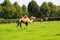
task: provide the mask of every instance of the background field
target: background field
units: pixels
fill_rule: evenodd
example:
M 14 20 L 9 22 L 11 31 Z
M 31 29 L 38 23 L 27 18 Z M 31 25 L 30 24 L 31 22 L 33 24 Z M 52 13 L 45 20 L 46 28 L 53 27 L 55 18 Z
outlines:
M 24 26 L 26 25 L 22 24 L 23 29 L 22 29 L 18 28 L 20 27 L 16 28 L 16 23 L 6 24 L 0 24 L 0 40 L 60 40 L 60 22 L 57 22 L 56 21 L 52 22 L 48 23 L 50 22 L 40 22 L 42 23 L 38 22 L 35 22 L 31 24 L 29 24 L 28 29 L 24 29 L 26 27 Z

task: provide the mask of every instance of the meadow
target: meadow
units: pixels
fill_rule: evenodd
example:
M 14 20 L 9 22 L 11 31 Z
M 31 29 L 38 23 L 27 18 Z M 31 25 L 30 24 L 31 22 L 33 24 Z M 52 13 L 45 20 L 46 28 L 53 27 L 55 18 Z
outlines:
M 0 40 L 60 40 L 60 21 L 58 22 L 55 21 L 53 22 L 48 23 L 50 22 L 35 22 L 31 24 L 29 24 L 28 29 L 24 29 L 26 27 L 25 24 L 22 24 L 22 27 L 23 29 L 19 28 L 21 27 L 16 28 L 17 23 L 16 25 L 16 23 L 4 24 L 0 24 Z

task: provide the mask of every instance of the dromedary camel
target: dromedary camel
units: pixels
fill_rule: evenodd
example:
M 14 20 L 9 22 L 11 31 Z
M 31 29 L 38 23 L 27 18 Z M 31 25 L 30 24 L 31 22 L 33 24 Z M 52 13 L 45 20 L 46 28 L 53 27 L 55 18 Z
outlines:
M 36 17 L 31 16 L 29 19 L 28 16 L 23 16 L 25 17 L 21 17 L 18 21 L 17 24 L 17 28 L 20 24 L 20 29 L 23 22 L 26 26 L 26 28 L 28 28 L 28 24 L 33 22 L 35 18 Z

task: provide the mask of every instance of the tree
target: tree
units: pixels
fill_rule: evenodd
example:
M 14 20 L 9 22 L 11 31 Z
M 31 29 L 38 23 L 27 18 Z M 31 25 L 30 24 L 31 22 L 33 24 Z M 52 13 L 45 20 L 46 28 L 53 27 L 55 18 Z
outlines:
M 23 15 L 28 15 L 28 10 L 26 6 L 24 4 L 22 7 Z
M 28 10 L 29 14 L 37 17 L 38 14 L 36 13 L 38 13 L 40 8 L 39 7 L 35 1 L 33 0 L 28 4 Z
M 50 8 L 50 16 L 48 17 L 57 17 L 57 12 L 58 10 L 56 5 L 52 5 L 54 4 L 52 2 L 48 2 L 48 4 Z
M 0 3 L 0 19 L 2 16 L 2 7 Z
M 16 10 L 15 9 L 13 5 L 11 4 L 9 0 L 4 0 L 4 2 L 2 4 L 3 8 L 3 12 L 4 12 L 2 16 L 4 17 L 2 18 L 9 19 L 7 18 L 12 18 L 12 16 Z
M 16 11 L 14 17 L 19 18 L 17 17 L 22 16 L 22 9 L 18 4 L 16 1 L 14 4 Z
M 40 10 L 43 18 L 44 17 L 49 17 L 50 13 L 50 8 L 48 4 L 49 3 L 44 2 L 43 3 L 40 8 Z
M 56 6 L 58 7 L 54 10 L 58 10 L 56 12 L 56 16 L 59 17 L 60 17 L 60 6 Z

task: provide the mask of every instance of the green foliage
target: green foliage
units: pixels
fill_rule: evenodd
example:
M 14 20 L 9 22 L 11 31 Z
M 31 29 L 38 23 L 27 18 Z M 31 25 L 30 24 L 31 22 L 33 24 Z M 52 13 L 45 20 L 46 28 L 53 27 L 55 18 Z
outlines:
M 22 7 L 23 15 L 28 15 L 28 10 L 26 6 L 24 4 Z
M 40 10 L 43 18 L 44 17 L 58 17 L 58 13 L 59 15 L 58 10 L 59 9 L 58 6 L 52 4 L 54 3 L 50 2 L 47 2 L 49 3 L 44 2 L 43 3 L 40 8 Z
M 0 12 L 2 12 L 2 6 L 0 4 Z
M 52 2 L 48 2 L 48 4 L 50 8 L 51 12 L 50 10 L 50 16 L 48 17 L 58 17 L 58 10 L 59 10 L 58 6 L 55 5 L 54 6 Z
M 2 9 L 3 11 L 1 4 L 0 6 L 0 19 L 2 16 Z
M 13 13 L 15 12 L 15 8 L 14 7 L 10 2 L 9 0 L 5 0 L 2 4 L 3 8 L 3 12 L 5 13 L 2 13 L 3 15 L 2 14 L 3 18 L 8 19 L 8 18 L 12 18 Z
M 43 15 L 41 16 L 43 17 L 49 17 L 50 13 L 50 6 L 49 8 L 48 3 L 45 2 L 41 5 L 40 10 Z
M 19 18 L 17 17 L 22 16 L 22 10 L 20 6 L 19 6 L 17 2 L 14 3 L 14 4 L 16 11 L 14 15 L 14 17 Z
M 23 6 L 21 8 L 20 6 L 16 1 L 13 5 L 9 0 L 4 0 L 4 2 L 0 4 L 0 18 L 11 19 L 16 19 L 23 15 L 34 16 L 38 18 L 53 17 L 60 17 L 60 6 L 57 6 L 52 3 L 53 2 L 49 2 L 47 3 L 48 2 L 43 2 L 41 6 L 38 5 L 35 0 L 33 0 L 30 2 L 29 3 L 27 8 L 25 5 L 21 5 Z
M 57 9 L 57 17 L 60 17 L 60 6 L 58 6 Z
M 31 1 L 28 5 L 28 10 L 29 14 L 37 17 L 36 15 L 39 15 L 37 14 L 39 11 L 39 7 L 35 1 Z

